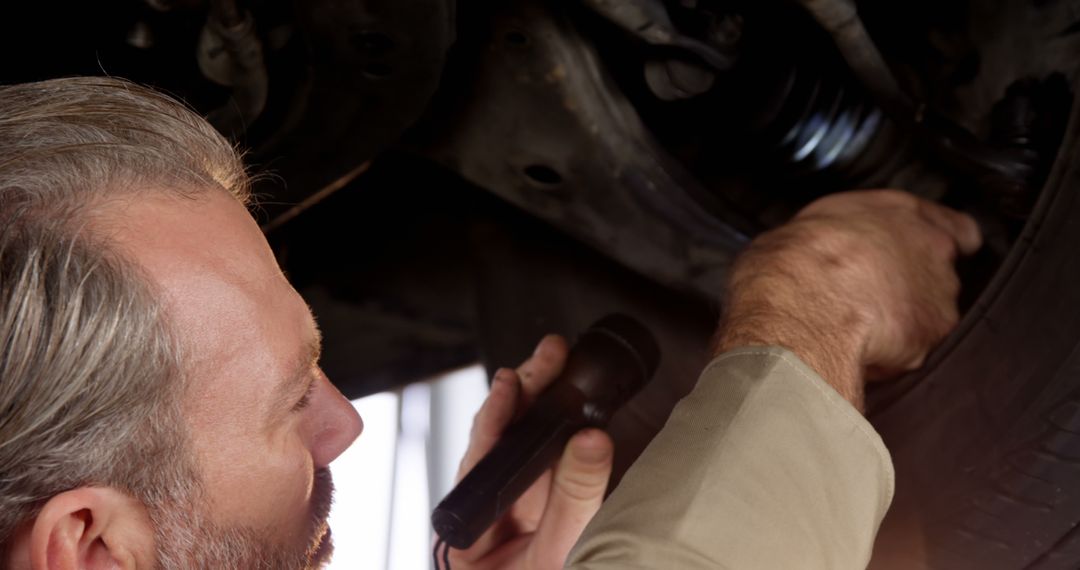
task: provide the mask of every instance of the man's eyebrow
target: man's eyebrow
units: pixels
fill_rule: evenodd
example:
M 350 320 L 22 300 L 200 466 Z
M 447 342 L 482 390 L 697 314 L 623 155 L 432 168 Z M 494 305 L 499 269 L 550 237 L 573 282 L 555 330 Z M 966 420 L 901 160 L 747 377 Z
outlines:
M 284 410 L 289 410 L 295 405 L 301 394 L 308 386 L 308 379 L 311 375 L 313 366 L 317 363 L 321 355 L 322 345 L 322 337 L 320 329 L 315 325 L 313 339 L 305 344 L 299 356 L 290 368 L 290 372 L 278 383 L 274 390 L 272 414 L 276 414 Z

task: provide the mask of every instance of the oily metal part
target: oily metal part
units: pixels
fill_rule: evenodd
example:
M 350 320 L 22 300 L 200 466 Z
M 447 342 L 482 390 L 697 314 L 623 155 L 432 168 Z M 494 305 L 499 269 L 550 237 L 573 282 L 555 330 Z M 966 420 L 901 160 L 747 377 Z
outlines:
M 422 151 L 466 178 L 530 212 L 639 273 L 682 290 L 690 289 L 707 298 L 715 298 L 722 290 L 723 278 L 733 255 L 747 240 L 727 222 L 701 206 L 695 195 L 708 196 L 698 181 L 656 143 L 629 101 L 619 92 L 588 42 L 563 17 L 538 0 L 526 0 L 501 7 L 485 34 L 490 40 L 477 47 L 478 61 L 468 92 L 457 97 L 457 107 L 443 111 L 444 125 Z

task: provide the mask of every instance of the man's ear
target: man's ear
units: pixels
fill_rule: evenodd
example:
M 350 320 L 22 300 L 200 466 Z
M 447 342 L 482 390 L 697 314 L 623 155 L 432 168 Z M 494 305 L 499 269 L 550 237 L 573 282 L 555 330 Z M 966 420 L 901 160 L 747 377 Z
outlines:
M 100 487 L 83 487 L 56 495 L 48 500 L 31 526 L 28 548 L 31 568 L 35 570 L 132 570 L 152 567 L 155 559 L 153 527 L 145 507 L 141 502 L 116 489 Z

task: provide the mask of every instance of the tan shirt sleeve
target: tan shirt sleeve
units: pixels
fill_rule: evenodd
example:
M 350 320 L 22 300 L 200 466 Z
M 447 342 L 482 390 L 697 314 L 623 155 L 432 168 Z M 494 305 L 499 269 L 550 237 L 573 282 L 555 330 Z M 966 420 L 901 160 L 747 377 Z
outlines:
M 567 560 L 571 570 L 677 569 L 863 569 L 868 564 L 876 531 L 893 497 L 894 473 L 887 449 L 864 417 L 794 354 L 779 347 L 749 347 L 722 354 L 706 368 L 693 391 L 678 404 L 663 429 L 633 465 L 585 531 Z

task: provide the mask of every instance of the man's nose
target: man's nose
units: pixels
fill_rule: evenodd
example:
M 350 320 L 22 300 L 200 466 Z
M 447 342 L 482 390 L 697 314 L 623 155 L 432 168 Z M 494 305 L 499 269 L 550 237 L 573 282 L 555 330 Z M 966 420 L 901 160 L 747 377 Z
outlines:
M 317 381 L 320 385 L 315 391 L 313 404 L 309 411 L 313 416 L 311 420 L 314 427 L 313 440 L 311 452 L 317 468 L 326 467 L 346 450 L 360 434 L 363 429 L 363 421 L 353 406 L 327 378 L 320 370 Z

